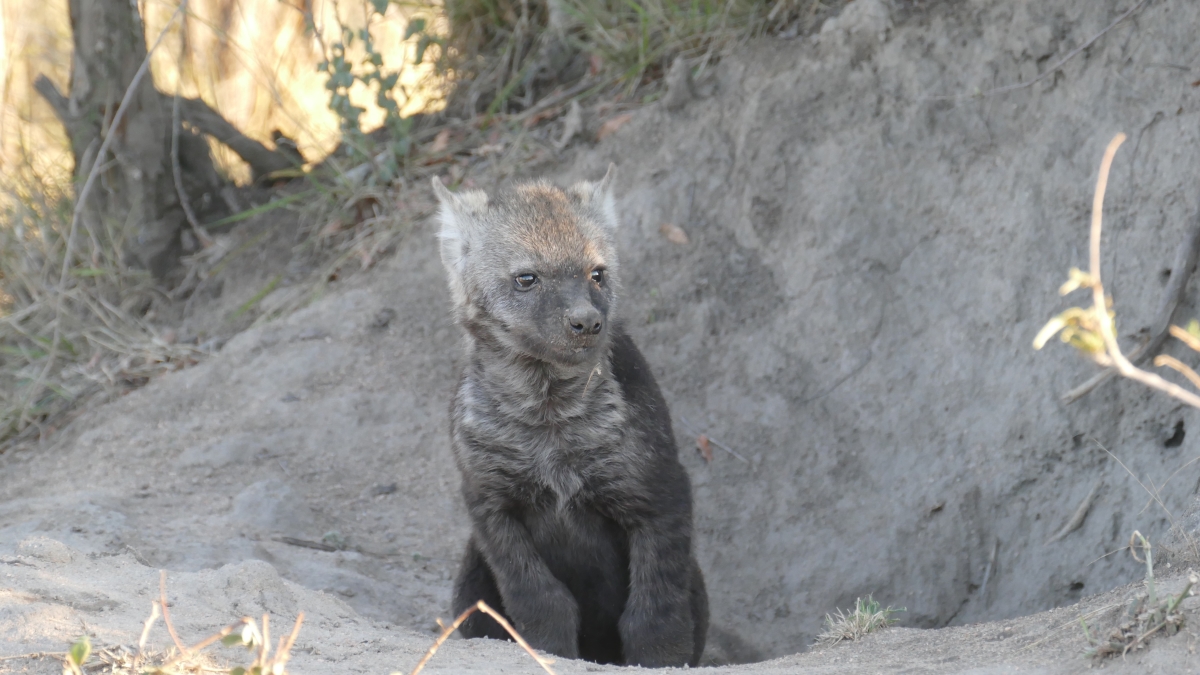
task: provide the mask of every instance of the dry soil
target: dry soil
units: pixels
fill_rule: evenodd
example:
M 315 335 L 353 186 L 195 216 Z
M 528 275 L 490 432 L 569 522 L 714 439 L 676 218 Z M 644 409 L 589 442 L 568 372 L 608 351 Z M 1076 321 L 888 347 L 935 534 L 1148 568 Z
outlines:
M 618 163 L 624 296 L 618 308 L 654 369 L 672 408 L 681 455 L 695 486 L 698 555 L 708 578 L 714 617 L 708 657 L 733 672 L 1073 672 L 1088 669 L 1078 617 L 1110 624 L 1144 570 L 1123 548 L 1133 530 L 1176 548 L 1164 578 L 1189 564 L 1181 538 L 1200 479 L 1198 414 L 1128 381 L 1110 382 L 1070 406 L 1059 397 L 1095 369 L 1057 342 L 1036 353 L 1030 341 L 1047 319 L 1071 303 L 1055 294 L 1071 266 L 1086 267 L 1086 227 L 1100 152 L 1118 130 L 1131 136 L 1117 157 L 1108 195 L 1103 264 L 1124 341 L 1133 346 L 1155 314 L 1176 248 L 1195 219 L 1200 193 L 1200 3 L 1154 0 L 1054 71 L 1049 70 L 1132 6 L 1128 0 L 897 2 L 855 0 L 816 37 L 759 41 L 697 76 L 696 97 L 676 112 L 651 104 L 600 143 L 581 142 L 523 172 L 562 182 L 600 176 L 609 162 Z M 448 448 L 446 411 L 459 351 L 431 225 L 422 222 L 373 271 L 345 280 L 307 309 L 234 335 L 216 357 L 86 413 L 42 444 L 0 454 L 0 655 L 61 650 L 85 629 L 105 644 L 133 644 L 157 590 L 157 568 L 167 569 L 180 630 L 194 639 L 241 615 L 271 611 L 282 624 L 307 611 L 295 672 L 382 673 L 410 669 L 432 639 L 435 617 L 447 617 L 450 584 L 467 529 Z M 901 625 L 854 645 L 807 651 L 826 614 L 867 594 L 905 609 Z M 428 672 L 533 672 L 536 667 L 512 644 L 454 641 L 441 651 Z M 1192 672 L 1196 637 L 1187 631 L 1106 666 L 1121 672 Z M 55 672 L 56 661 L 0 659 L 0 672 Z M 1080 527 L 1054 539 L 1093 489 L 1096 495 Z M 693 448 L 701 432 L 720 442 L 709 464 Z M 1194 279 L 1180 317 L 1200 315 Z M 606 671 L 594 665 L 562 662 L 561 672 Z M 686 244 L 664 237 L 663 224 L 683 228 Z M 326 543 L 329 552 L 287 543 L 284 539 Z M 485 161 L 474 180 L 491 186 Z M 1176 343 L 1168 353 L 1195 359 Z

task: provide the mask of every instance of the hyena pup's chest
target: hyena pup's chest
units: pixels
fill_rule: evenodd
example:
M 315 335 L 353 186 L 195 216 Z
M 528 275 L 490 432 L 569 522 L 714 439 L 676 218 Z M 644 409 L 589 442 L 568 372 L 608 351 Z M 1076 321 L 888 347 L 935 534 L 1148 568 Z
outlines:
M 572 503 L 586 504 L 604 501 L 605 495 L 617 487 L 616 483 L 629 477 L 632 467 L 624 466 L 630 454 L 626 448 L 628 441 L 622 432 L 596 434 L 594 428 L 580 430 L 569 427 L 522 427 L 510 434 L 503 434 L 505 443 L 496 444 L 495 426 L 487 425 L 493 432 L 490 439 L 466 432 L 478 442 L 469 442 L 467 463 L 490 476 L 489 487 L 499 493 L 524 495 L 524 501 L 536 504 L 552 502 L 560 509 Z

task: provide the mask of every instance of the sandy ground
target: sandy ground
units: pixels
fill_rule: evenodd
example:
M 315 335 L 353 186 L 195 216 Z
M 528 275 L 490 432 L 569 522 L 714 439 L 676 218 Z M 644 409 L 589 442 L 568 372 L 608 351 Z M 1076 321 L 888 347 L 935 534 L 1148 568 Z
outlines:
M 600 176 L 609 161 L 618 163 L 625 297 L 619 307 L 671 403 L 683 460 L 695 484 L 699 558 L 708 577 L 714 617 L 708 658 L 743 672 L 1072 672 L 1087 668 L 1077 616 L 1124 600 L 1143 570 L 1121 549 L 1135 528 L 1159 544 L 1189 509 L 1200 478 L 1195 413 L 1127 382 L 1110 383 L 1069 407 L 1058 396 L 1090 375 L 1093 368 L 1057 344 L 1035 353 L 1029 343 L 1045 320 L 1069 304 L 1054 293 L 1071 265 L 1084 266 L 1091 187 L 1102 148 L 1117 130 L 1131 134 L 1115 165 L 1108 201 L 1105 264 L 1122 334 L 1131 345 L 1156 311 L 1173 252 L 1195 214 L 1200 125 L 1199 6 L 1180 0 L 1155 0 L 1050 76 L 1016 92 L 972 95 L 1030 79 L 1102 30 L 1129 5 L 1106 1 L 897 3 L 857 0 L 816 39 L 762 41 L 699 77 L 697 98 L 676 113 L 651 105 L 600 144 L 581 143 L 528 171 L 563 181 Z M 448 611 L 450 583 L 467 530 L 447 441 L 446 412 L 459 350 L 430 225 L 422 222 L 373 271 L 345 279 L 305 310 L 233 335 L 218 356 L 88 412 L 41 444 L 0 454 L 0 656 L 61 649 L 85 629 L 103 644 L 133 644 L 166 568 L 180 631 L 196 638 L 240 616 L 270 611 L 285 625 L 301 610 L 309 614 L 294 664 L 295 672 L 382 673 L 412 668 Z M 906 609 L 903 625 L 853 646 L 806 652 L 825 614 L 867 594 Z M 430 668 L 468 672 L 533 671 L 527 656 L 511 645 L 455 641 Z M 1189 673 L 1195 637 L 1187 631 L 1107 668 Z M 263 284 L 227 284 L 223 295 L 198 302 L 196 312 L 230 311 Z M 268 278 L 288 265 L 287 255 L 265 254 L 238 273 Z M 1080 528 L 1050 542 L 1097 484 L 1095 500 Z M 49 673 L 52 659 L 10 659 L 0 669 Z M 699 432 L 722 441 L 711 464 L 693 450 Z M 684 229 L 689 241 L 676 244 L 661 234 L 664 222 Z M 485 162 L 471 169 L 482 186 L 497 180 Z M 1194 280 L 1181 317 L 1198 315 Z M 561 672 L 601 671 L 588 663 L 560 663 Z
M 1200 670 L 1200 659 L 1194 652 L 1200 637 L 1188 630 L 1101 665 L 1078 656 L 1084 645 L 1077 617 L 1084 614 L 1093 625 L 1115 617 L 1136 589 L 1124 588 L 1090 598 L 1076 605 L 1013 620 L 934 630 L 892 628 L 855 642 L 749 665 L 707 668 L 708 672 L 771 675 L 787 673 L 978 673 L 1080 673 L 1099 666 L 1112 673 L 1192 673 Z M 85 629 L 96 644 L 133 647 L 137 642 L 152 599 L 158 594 L 158 573 L 129 555 L 89 556 L 54 540 L 37 536 L 22 541 L 15 555 L 0 557 L 3 609 L 0 624 L 0 673 L 59 673 L 61 651 Z M 312 591 L 282 578 L 273 566 L 257 559 L 197 572 L 169 576 L 170 608 L 181 639 L 192 645 L 238 616 L 270 613 L 275 631 L 289 628 L 301 610 L 306 617 L 290 665 L 294 673 L 385 673 L 411 670 L 432 643 L 432 637 L 361 616 L 334 594 Z M 434 656 L 425 673 L 542 673 L 528 655 L 509 642 L 451 640 Z M 577 661 L 560 660 L 552 665 L 556 673 L 625 672 L 642 669 L 604 667 Z M 241 648 L 214 649 L 211 665 L 228 667 L 247 663 Z M 167 650 L 172 643 L 159 622 L 148 643 L 152 649 Z M 1161 581 L 1163 591 L 1179 591 L 1181 578 Z M 1195 599 L 1186 600 L 1189 617 L 1195 617 Z

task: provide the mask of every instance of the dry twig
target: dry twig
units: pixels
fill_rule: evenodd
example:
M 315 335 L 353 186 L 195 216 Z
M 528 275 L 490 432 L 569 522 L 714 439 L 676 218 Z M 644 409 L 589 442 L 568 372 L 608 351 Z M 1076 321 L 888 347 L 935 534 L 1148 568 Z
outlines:
M 1115 153 L 1126 137 L 1122 132 L 1110 142 L 1103 159 L 1094 199 L 1091 231 L 1089 271 L 1094 281 L 1092 288 L 1094 308 L 1099 317 L 1107 314 L 1107 304 L 1101 277 L 1100 239 L 1101 235 L 1103 202 L 1109 172 Z M 1099 321 L 1108 357 L 1121 375 L 1140 382 L 1145 385 L 1162 391 L 1195 407 L 1200 408 L 1200 397 L 1158 376 L 1135 367 L 1122 353 L 1116 339 L 1112 321 Z
M 186 219 L 201 245 L 206 248 L 212 245 L 213 239 L 206 230 L 199 222 L 193 209 L 182 180 L 182 171 L 179 156 L 179 136 L 181 127 L 179 87 L 177 83 L 175 96 L 173 96 L 171 146 L 170 156 L 175 189 Z
M 137 670 L 138 666 L 145 655 L 145 646 L 151 629 L 153 625 L 160 616 L 160 612 L 158 603 L 152 602 L 151 604 L 152 608 L 150 617 L 148 617 L 144 623 L 143 629 L 138 642 L 138 650 L 133 660 L 133 670 Z
M 1159 310 L 1151 327 L 1149 340 L 1130 353 L 1129 360 L 1136 365 L 1140 365 L 1160 350 L 1169 334 L 1188 343 L 1192 349 L 1200 351 L 1200 342 L 1189 342 L 1181 335 L 1188 336 L 1187 332 L 1172 325 L 1175 312 L 1182 301 L 1187 283 L 1194 271 L 1200 258 L 1200 209 L 1198 209 L 1191 229 L 1186 239 L 1178 246 L 1167 286 L 1164 290 Z M 1116 374 L 1115 368 L 1108 368 L 1063 395 L 1062 400 L 1067 404 L 1071 404 Z
M 1194 386 L 1200 389 L 1200 375 L 1177 359 L 1165 354 L 1155 357 L 1154 365 L 1160 367 L 1170 367 L 1186 377 Z
M 499 623 L 518 644 L 550 675 L 557 675 L 550 667 L 554 661 L 536 653 L 503 616 L 494 610 L 482 600 L 480 600 L 457 617 L 454 622 L 445 628 L 413 670 L 409 675 L 418 675 L 425 666 L 432 658 L 440 647 L 461 625 L 473 612 L 480 611 L 490 616 Z
M 1110 367 L 1123 376 L 1163 392 L 1196 408 L 1200 408 L 1200 396 L 1160 377 L 1137 367 L 1122 353 L 1116 339 L 1113 322 L 1109 309 L 1110 300 L 1105 293 L 1102 281 L 1100 247 L 1102 224 L 1103 201 L 1113 159 L 1117 150 L 1127 137 L 1121 132 L 1112 139 L 1104 153 L 1094 196 L 1090 240 L 1089 273 L 1072 270 L 1071 278 L 1059 292 L 1065 294 L 1079 288 L 1087 287 L 1092 290 L 1093 309 L 1072 308 L 1051 320 L 1039 333 L 1034 342 L 1034 347 L 1040 349 L 1050 337 L 1063 330 L 1064 340 L 1074 344 L 1102 366 Z
M 179 651 L 181 657 L 187 657 L 188 651 L 180 639 L 174 627 L 170 617 L 166 592 L 166 570 L 160 570 L 160 593 L 159 604 L 163 617 L 164 622 L 173 641 Z
M 1170 335 L 1182 341 L 1190 348 L 1196 351 L 1200 351 L 1200 339 L 1178 326 L 1172 325 L 1170 328 Z

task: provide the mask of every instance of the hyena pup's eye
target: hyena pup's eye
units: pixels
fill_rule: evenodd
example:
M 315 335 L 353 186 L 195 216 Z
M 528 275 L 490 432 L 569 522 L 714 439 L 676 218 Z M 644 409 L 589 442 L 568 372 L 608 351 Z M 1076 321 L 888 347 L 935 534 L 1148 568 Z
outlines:
M 592 281 L 598 284 L 603 284 L 604 280 L 604 269 L 596 269 L 591 272 L 590 277 Z
M 514 279 L 516 286 L 519 290 L 527 290 L 535 285 L 538 279 L 536 275 L 529 273 L 517 275 Z

